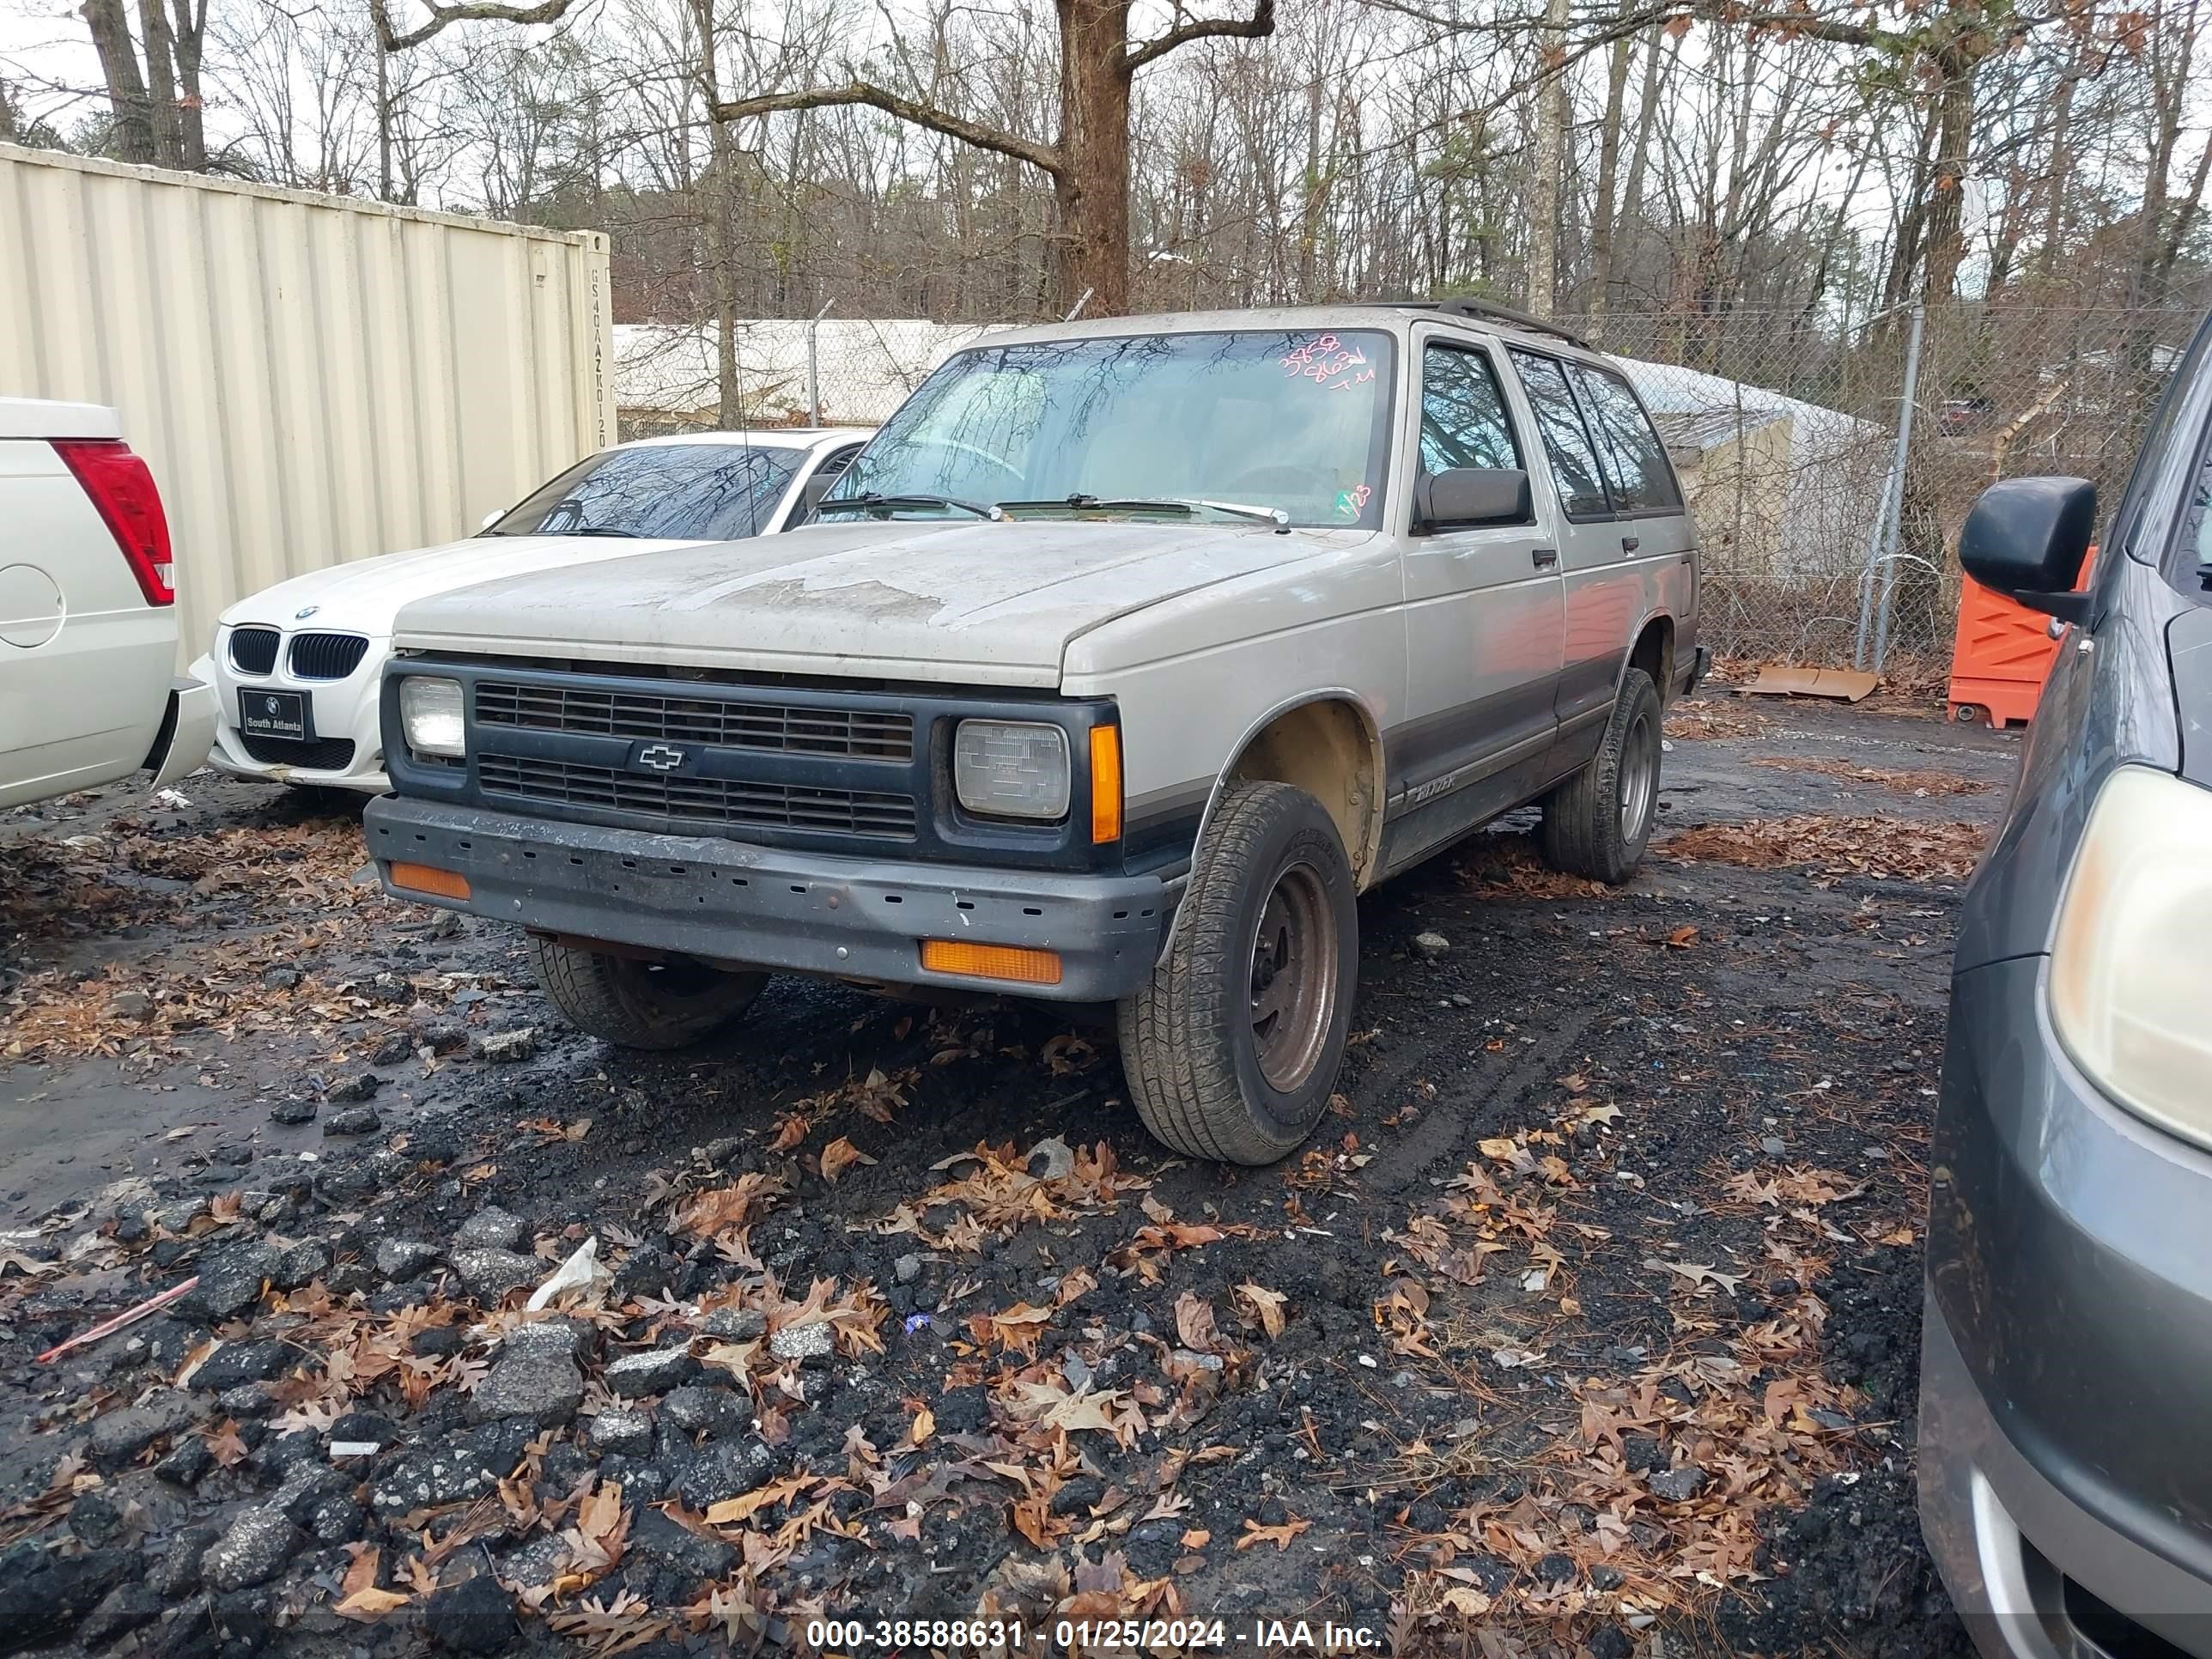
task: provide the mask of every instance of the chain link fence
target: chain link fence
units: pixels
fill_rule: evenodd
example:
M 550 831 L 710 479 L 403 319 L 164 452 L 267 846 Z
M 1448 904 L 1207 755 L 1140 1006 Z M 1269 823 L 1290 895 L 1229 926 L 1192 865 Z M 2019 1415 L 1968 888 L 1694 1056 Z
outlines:
M 1948 664 L 1959 598 L 1957 533 L 1978 491 L 1997 477 L 2062 472 L 2094 480 L 2107 507 L 2118 498 L 2144 427 L 2196 320 L 2181 311 L 1966 305 L 1915 318 L 1910 307 L 1855 322 L 1790 311 L 1620 312 L 1561 322 L 1618 358 L 1647 405 L 1679 472 L 1699 527 L 1705 573 L 1703 638 L 1726 660 L 1878 667 L 1905 684 L 1938 682 Z M 944 356 L 993 331 L 992 325 L 836 318 L 746 320 L 736 330 L 738 414 L 752 426 L 878 425 Z M 720 374 L 713 326 L 635 325 L 617 329 L 617 380 L 624 437 L 713 428 L 720 419 Z
M 2056 472 L 2094 480 L 2107 508 L 2118 499 L 2144 428 L 2197 320 L 2181 311 L 1962 305 L 1916 317 L 1910 307 L 1845 328 L 1793 313 L 1739 311 L 1712 318 L 1667 312 L 1580 319 L 1583 331 L 1621 358 L 1651 410 L 1693 504 L 1705 553 L 1704 637 L 1725 658 L 1820 665 L 1877 665 L 1901 681 L 1938 680 L 1948 665 L 1959 601 L 1958 533 L 1979 491 L 1999 477 Z

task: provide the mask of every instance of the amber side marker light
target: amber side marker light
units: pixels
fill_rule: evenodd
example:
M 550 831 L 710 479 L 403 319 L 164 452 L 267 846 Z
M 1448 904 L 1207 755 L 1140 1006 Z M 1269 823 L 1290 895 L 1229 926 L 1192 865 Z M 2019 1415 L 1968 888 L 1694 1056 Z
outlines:
M 412 862 L 393 861 L 387 866 L 391 884 L 401 889 L 459 901 L 467 901 L 472 894 L 469 881 L 459 873 Z
M 1091 836 L 1093 844 L 1105 844 L 1119 839 L 1123 830 L 1123 795 L 1121 743 L 1118 726 L 1093 726 L 1090 733 Z
M 1062 978 L 1062 963 L 1057 952 L 1045 950 L 932 939 L 921 942 L 921 965 L 928 971 L 1035 985 L 1057 985 Z

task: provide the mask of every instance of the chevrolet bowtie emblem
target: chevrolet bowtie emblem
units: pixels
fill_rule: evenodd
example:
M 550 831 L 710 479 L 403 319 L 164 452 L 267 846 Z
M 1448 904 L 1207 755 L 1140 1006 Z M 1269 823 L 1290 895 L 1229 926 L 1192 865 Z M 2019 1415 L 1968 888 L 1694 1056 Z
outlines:
M 656 743 L 640 750 L 635 758 L 636 764 L 663 773 L 672 771 L 683 764 L 686 757 L 686 750 L 672 745 Z

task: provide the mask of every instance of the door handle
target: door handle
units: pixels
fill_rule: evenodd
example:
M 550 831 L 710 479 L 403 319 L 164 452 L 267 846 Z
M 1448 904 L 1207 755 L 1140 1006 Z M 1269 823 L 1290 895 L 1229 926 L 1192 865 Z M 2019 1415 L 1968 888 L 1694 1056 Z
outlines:
M 1536 568 L 1542 568 L 1556 566 L 1559 560 L 1558 550 L 1552 548 L 1540 547 L 1531 550 L 1532 562 Z
M 1621 538 L 1621 546 L 1624 553 L 1634 553 L 1640 547 L 1640 540 L 1638 537 L 1624 535 Z

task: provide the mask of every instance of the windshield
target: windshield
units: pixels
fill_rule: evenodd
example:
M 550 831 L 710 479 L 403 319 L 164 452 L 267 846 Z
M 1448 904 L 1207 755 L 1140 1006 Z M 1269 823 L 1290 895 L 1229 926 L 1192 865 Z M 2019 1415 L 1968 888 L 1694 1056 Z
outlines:
M 587 459 L 533 493 L 484 532 L 495 536 L 591 536 L 721 541 L 750 538 L 764 529 L 805 454 L 802 450 L 781 447 L 720 443 L 659 445 L 609 450 Z
M 1377 331 L 1260 331 L 1158 334 L 976 348 L 949 358 L 895 414 L 828 497 L 905 516 L 972 516 L 975 507 L 1004 506 L 1013 517 L 1150 513 L 1279 521 L 1306 526 L 1375 527 L 1381 521 L 1394 356 L 1391 337 Z

